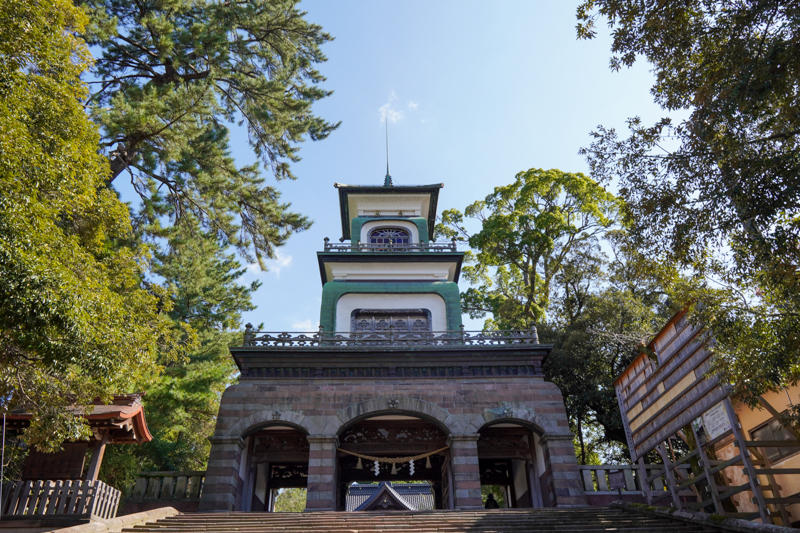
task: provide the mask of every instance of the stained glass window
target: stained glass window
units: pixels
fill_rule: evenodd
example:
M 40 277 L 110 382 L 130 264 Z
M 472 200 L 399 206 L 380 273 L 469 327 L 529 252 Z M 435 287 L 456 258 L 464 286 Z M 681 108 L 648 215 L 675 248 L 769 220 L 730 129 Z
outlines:
M 389 244 L 391 245 L 410 244 L 410 234 L 408 230 L 396 227 L 383 227 L 372 230 L 369 234 L 369 242 L 372 244 Z

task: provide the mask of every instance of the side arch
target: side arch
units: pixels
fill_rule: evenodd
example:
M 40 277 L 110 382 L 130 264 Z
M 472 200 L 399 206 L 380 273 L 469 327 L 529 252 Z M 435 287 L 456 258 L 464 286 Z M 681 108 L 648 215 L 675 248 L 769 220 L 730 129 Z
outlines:
M 507 404 L 499 408 L 483 410 L 482 417 L 476 417 L 474 431 L 477 432 L 486 427 L 496 424 L 505 422 L 518 424 L 527 427 L 542 436 L 550 436 L 571 435 L 569 429 L 563 430 L 557 427 L 554 421 L 538 415 L 533 408 L 519 405 Z
M 310 432 L 307 426 L 306 417 L 302 414 L 295 411 L 287 410 L 275 410 L 261 409 L 244 418 L 240 419 L 232 426 L 227 431 L 227 436 L 244 436 L 256 429 L 268 425 L 289 425 L 303 432 L 308 435 Z

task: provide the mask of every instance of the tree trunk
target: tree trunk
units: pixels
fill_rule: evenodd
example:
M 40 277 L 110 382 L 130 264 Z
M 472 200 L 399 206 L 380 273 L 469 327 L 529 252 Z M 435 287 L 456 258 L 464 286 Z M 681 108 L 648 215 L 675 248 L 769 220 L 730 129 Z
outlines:
M 129 166 L 133 147 L 129 145 L 125 145 L 120 147 L 111 154 L 110 159 L 110 175 L 106 183 L 110 185 L 116 178 L 121 173 Z

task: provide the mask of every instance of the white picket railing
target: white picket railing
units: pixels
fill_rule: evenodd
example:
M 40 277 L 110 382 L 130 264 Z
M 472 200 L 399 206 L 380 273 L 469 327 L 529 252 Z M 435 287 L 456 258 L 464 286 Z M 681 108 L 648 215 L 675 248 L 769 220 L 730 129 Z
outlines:
M 7 482 L 3 484 L 3 498 L 0 504 L 0 519 L 17 518 L 43 518 L 68 516 L 78 518 L 114 518 L 117 513 L 121 494 L 119 490 L 100 481 L 74 480 L 29 480 L 25 481 Z

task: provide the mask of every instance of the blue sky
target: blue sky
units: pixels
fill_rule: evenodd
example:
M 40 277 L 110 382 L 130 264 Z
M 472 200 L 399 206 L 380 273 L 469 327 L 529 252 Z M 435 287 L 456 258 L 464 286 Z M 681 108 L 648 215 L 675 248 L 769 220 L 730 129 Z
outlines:
M 594 41 L 577 41 L 575 35 L 575 1 L 353 1 L 308 0 L 301 4 L 308 17 L 336 38 L 323 48 L 329 60 L 319 67 L 334 95 L 317 104 L 314 110 L 329 121 L 343 123 L 327 140 L 302 145 L 302 161 L 293 167 L 298 180 L 278 184 L 285 201 L 315 221 L 311 230 L 293 236 L 264 273 L 252 265 L 245 277 L 263 282 L 254 299 L 257 309 L 245 315 L 245 320 L 270 330 L 308 330 L 317 328 L 321 287 L 315 252 L 321 248 L 325 235 L 336 241 L 340 236 L 337 196 L 332 183 L 381 184 L 385 169 L 383 114 L 389 115 L 391 173 L 396 184 L 444 183 L 438 208 L 460 208 L 488 194 L 496 186 L 510 183 L 517 172 L 534 167 L 586 172 L 587 164 L 577 151 L 590 143 L 590 132 L 599 124 L 622 128 L 626 117 L 638 115 L 651 122 L 660 115 L 649 93 L 652 78 L 644 61 L 622 72 L 609 71 L 610 42 L 603 30 Z M 234 154 L 241 163 L 254 160 L 244 132 L 233 132 Z M 469 321 L 467 327 L 479 327 L 482 321 Z

